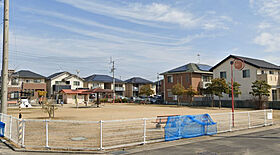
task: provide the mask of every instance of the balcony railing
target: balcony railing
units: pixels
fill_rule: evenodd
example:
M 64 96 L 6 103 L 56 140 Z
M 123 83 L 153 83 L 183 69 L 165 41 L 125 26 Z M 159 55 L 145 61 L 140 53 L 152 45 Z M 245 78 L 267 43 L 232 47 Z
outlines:
M 124 88 L 122 87 L 115 87 L 115 91 L 124 91 Z

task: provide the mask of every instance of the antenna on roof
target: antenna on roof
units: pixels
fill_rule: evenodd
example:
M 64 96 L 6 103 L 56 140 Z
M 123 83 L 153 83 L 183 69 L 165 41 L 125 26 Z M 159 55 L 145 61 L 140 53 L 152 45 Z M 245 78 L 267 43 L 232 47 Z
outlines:
M 198 52 L 197 56 L 198 60 L 198 64 L 200 64 L 200 54 Z
M 80 70 L 78 69 L 76 70 L 77 76 L 79 76 Z

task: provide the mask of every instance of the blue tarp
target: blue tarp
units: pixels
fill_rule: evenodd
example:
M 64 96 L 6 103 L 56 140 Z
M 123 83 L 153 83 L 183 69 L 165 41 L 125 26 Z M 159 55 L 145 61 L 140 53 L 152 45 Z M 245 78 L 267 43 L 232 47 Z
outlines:
M 5 123 L 1 122 L 0 123 L 0 137 L 4 137 Z
M 200 115 L 194 115 L 174 116 L 169 116 L 165 127 L 165 140 L 168 141 L 177 140 L 181 138 L 188 138 L 201 136 L 206 135 L 213 135 L 217 133 L 217 127 L 216 123 L 212 120 L 209 114 L 204 114 Z

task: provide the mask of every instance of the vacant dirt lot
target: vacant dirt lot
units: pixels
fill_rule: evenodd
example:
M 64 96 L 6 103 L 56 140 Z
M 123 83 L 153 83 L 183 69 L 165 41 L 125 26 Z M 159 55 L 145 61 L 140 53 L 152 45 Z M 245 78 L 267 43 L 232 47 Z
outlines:
M 156 117 L 160 115 L 170 115 L 174 114 L 185 115 L 195 114 L 214 113 L 220 113 L 229 112 L 232 110 L 229 108 L 222 108 L 220 109 L 216 107 L 215 108 L 207 107 L 192 107 L 163 105 L 150 105 L 128 104 L 113 104 L 107 103 L 109 104 L 104 104 L 99 108 L 89 106 L 88 108 L 82 105 L 78 108 L 75 107 L 75 105 L 64 105 L 63 107 L 59 107 L 55 112 L 55 119 L 64 120 L 84 120 L 88 121 L 111 120 L 121 119 L 140 118 L 147 118 Z M 48 116 L 48 114 L 44 112 L 40 107 L 36 107 L 28 109 L 22 109 L 23 119 L 46 119 Z M 8 108 L 8 114 L 18 117 L 19 109 L 15 107 L 16 108 Z M 249 111 L 253 109 L 236 109 L 236 111 Z

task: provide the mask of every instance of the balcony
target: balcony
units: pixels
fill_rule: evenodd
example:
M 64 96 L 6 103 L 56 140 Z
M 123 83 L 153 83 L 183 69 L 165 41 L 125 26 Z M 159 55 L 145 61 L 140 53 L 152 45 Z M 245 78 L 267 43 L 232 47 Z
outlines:
M 115 91 L 124 91 L 124 87 L 115 87 Z
M 133 91 L 139 91 L 139 88 L 137 87 L 133 87 Z
M 207 84 L 210 84 L 212 82 L 205 82 L 201 81 L 200 84 L 200 88 L 206 89 L 207 88 Z

